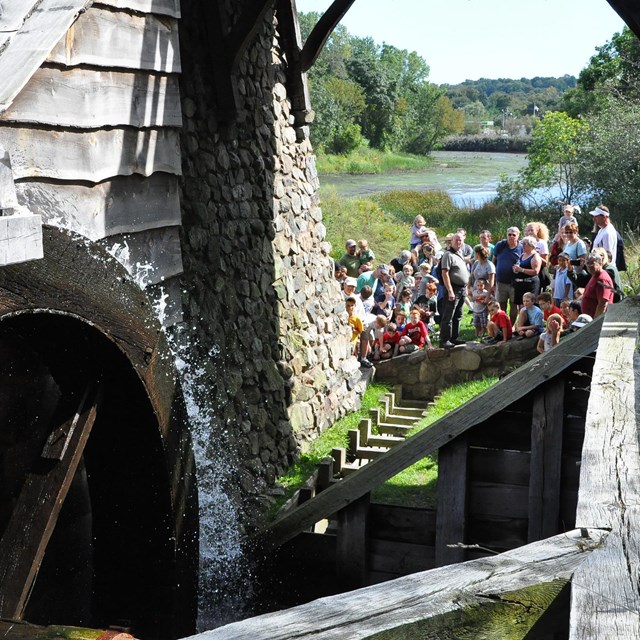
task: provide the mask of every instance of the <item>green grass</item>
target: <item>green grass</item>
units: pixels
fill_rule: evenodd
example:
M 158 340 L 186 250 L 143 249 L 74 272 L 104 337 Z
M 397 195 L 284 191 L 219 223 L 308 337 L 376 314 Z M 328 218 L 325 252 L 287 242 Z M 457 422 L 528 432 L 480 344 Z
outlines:
M 424 458 L 395 476 L 372 492 L 372 501 L 379 503 L 392 504 L 420 508 L 426 508 L 435 509 L 437 496 L 437 477 L 438 471 L 436 454 Z M 421 431 L 463 404 L 478 395 L 497 382 L 497 377 L 488 377 L 481 380 L 457 384 L 444 391 L 435 402 L 435 406 L 431 407 L 424 418 L 417 423 L 409 433 L 409 437 Z
M 336 155 L 317 153 L 317 167 L 320 174 L 332 174 L 336 173 L 347 174 L 377 174 L 404 171 L 417 171 L 430 167 L 434 161 L 429 157 L 402 153 L 384 152 L 366 147 L 361 147 L 349 155 Z

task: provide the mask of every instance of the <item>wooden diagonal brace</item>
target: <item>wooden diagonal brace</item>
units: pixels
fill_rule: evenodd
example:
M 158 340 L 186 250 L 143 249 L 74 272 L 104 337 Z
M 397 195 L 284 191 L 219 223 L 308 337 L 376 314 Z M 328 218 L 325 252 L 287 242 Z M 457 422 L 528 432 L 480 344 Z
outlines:
M 91 383 L 86 389 L 76 413 L 62 428 L 67 435 L 64 448 L 57 451 L 58 461 L 52 465 L 47 461 L 45 469 L 35 469 L 28 475 L 0 544 L 0 617 L 21 620 L 48 543 L 81 458 L 96 417 L 101 391 L 97 384 Z

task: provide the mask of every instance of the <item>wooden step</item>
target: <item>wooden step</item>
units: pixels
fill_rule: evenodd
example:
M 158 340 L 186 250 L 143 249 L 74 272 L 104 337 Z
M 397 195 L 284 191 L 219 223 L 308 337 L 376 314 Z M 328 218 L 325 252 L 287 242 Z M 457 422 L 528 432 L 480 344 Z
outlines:
M 384 435 L 400 436 L 405 437 L 412 427 L 402 425 L 398 425 L 389 423 L 382 423 L 377 425 L 377 428 L 380 433 Z
M 366 446 L 379 447 L 385 447 L 388 449 L 404 441 L 405 439 L 404 437 L 388 435 L 371 435 L 368 439 Z

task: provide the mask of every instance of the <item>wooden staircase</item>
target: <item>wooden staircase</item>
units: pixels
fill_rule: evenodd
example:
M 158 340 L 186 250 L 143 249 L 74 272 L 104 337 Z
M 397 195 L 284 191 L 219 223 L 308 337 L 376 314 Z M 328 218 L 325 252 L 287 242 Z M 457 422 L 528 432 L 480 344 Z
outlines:
M 312 498 L 325 489 L 361 469 L 369 462 L 387 453 L 390 449 L 404 441 L 410 430 L 425 414 L 427 410 L 434 403 L 414 400 L 406 400 L 402 398 L 402 387 L 398 385 L 394 390 L 385 394 L 378 407 L 370 409 L 370 417 L 361 420 L 359 427 L 348 432 L 349 442 L 348 447 L 333 448 L 331 456 L 324 459 L 305 483 L 282 507 L 278 513 L 280 517 Z

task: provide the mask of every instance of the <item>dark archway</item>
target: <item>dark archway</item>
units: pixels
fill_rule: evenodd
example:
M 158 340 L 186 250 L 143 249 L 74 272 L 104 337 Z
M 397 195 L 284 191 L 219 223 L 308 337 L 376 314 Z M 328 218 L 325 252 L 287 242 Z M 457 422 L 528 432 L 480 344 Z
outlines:
M 120 265 L 81 238 L 56 229 L 46 229 L 44 260 L 0 269 L 0 352 L 3 356 L 0 395 L 13 400 L 0 415 L 0 466 L 15 490 L 0 498 L 0 531 L 6 527 L 24 476 L 52 465 L 41 454 L 51 431 L 72 417 L 89 382 L 100 382 L 101 396 L 92 427 L 22 617 L 30 622 L 96 626 L 127 625 L 140 637 L 174 638 L 194 632 L 197 576 L 197 500 L 193 458 L 182 399 L 165 339 L 143 293 L 129 280 Z M 10 464 L 21 450 L 23 465 Z

